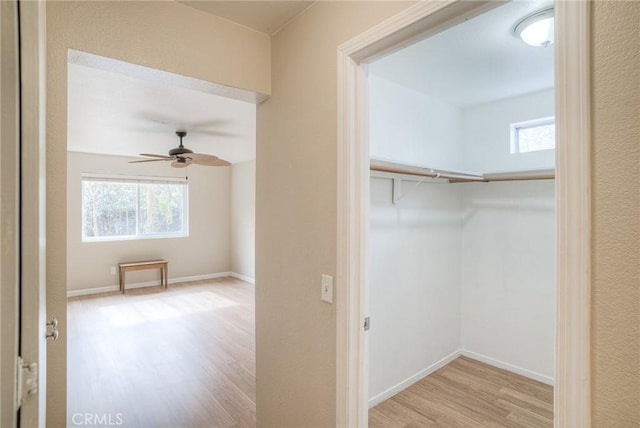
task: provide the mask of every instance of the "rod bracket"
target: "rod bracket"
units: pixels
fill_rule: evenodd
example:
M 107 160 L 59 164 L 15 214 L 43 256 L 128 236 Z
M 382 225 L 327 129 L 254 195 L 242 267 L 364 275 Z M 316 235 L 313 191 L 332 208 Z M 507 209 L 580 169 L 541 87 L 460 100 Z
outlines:
M 402 179 L 399 177 L 395 177 L 391 180 L 393 181 L 392 198 L 392 203 L 395 205 L 399 202 L 402 197 Z

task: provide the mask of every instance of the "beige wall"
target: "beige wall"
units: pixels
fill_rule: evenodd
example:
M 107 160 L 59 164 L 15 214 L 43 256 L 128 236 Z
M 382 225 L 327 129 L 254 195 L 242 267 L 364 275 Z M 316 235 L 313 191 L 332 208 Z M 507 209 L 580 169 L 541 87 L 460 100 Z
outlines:
M 72 291 L 118 285 L 118 276 L 110 274 L 110 267 L 115 266 L 120 262 L 141 260 L 166 259 L 169 263 L 169 278 L 175 278 L 227 272 L 231 269 L 231 226 L 230 213 L 231 167 L 214 168 L 197 166 L 188 167 L 189 227 L 189 237 L 177 238 L 82 242 L 82 173 L 104 173 L 185 178 L 185 171 L 171 168 L 165 163 L 150 163 L 128 164 L 131 158 L 81 153 L 69 152 L 67 168 L 67 276 L 68 290 Z M 159 280 L 159 272 L 146 270 L 127 273 L 127 283 Z
M 256 280 L 257 418 L 261 427 L 329 427 L 335 425 L 336 327 L 336 307 L 320 301 L 320 274 L 336 275 L 336 222 L 337 46 L 405 8 L 409 3 L 387 2 L 317 2 L 272 38 L 272 97 L 258 107 L 256 229 Z
M 262 93 L 270 94 L 270 38 L 266 35 L 174 2 L 109 2 L 87 1 L 61 2 L 47 2 L 47 253 L 47 309 L 49 318 L 56 316 L 60 322 L 61 337 L 55 342 L 49 342 L 48 359 L 47 423 L 49 427 L 62 427 L 66 426 L 66 258 L 66 214 L 67 99 L 67 78 L 66 67 L 67 49 L 71 48 L 192 77 Z
M 593 222 L 592 357 L 593 427 L 623 427 L 640 426 L 640 177 L 640 2 L 593 2 L 592 64 L 593 68 L 592 92 L 593 136 Z
M 231 172 L 231 271 L 254 281 L 255 275 L 255 172 L 256 162 L 253 160 L 232 165 Z

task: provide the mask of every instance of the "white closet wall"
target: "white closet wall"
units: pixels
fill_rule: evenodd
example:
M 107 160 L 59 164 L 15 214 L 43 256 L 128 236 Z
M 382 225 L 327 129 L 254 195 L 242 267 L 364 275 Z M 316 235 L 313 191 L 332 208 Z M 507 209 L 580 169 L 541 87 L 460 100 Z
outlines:
M 555 150 L 548 150 L 517 154 L 510 154 L 510 124 L 545 117 L 554 116 L 554 89 L 546 90 L 468 107 L 462 110 L 463 142 L 460 154 L 460 162 L 464 169 L 486 173 L 495 171 L 537 169 L 553 168 L 555 164 Z
M 436 165 L 441 169 L 459 169 L 463 167 L 460 157 L 463 139 L 463 119 L 461 109 L 420 92 L 372 74 L 369 78 L 369 115 L 370 127 L 369 140 L 371 157 L 415 164 L 428 162 L 427 166 Z
M 427 374 L 445 359 L 462 353 L 549 383 L 553 381 L 555 306 L 555 218 L 554 181 L 454 184 L 435 184 L 429 178 L 417 186 L 415 182 L 402 182 L 403 198 L 396 204 L 392 204 L 392 179 L 371 177 L 370 272 L 369 393 L 370 405 L 380 402 Z M 549 90 L 464 108 L 449 105 L 423 94 L 371 74 L 370 81 L 370 157 L 442 169 L 483 172 L 554 167 L 554 151 L 511 156 L 509 123 L 554 115 L 554 91 Z
M 552 179 L 539 181 L 459 184 L 463 198 L 462 240 L 461 311 L 462 316 L 461 347 L 469 356 L 547 383 L 553 383 L 554 373 L 555 298 L 555 183 Z
M 434 364 L 458 351 L 461 319 L 460 309 L 461 293 L 460 280 L 461 258 L 462 208 L 461 187 L 453 188 L 449 185 L 404 183 L 403 190 L 404 195 L 398 204 L 392 204 L 392 180 L 383 178 L 371 178 L 370 252 L 370 306 L 371 324 L 369 348 L 370 379 L 369 396 L 377 403 L 408 385 Z

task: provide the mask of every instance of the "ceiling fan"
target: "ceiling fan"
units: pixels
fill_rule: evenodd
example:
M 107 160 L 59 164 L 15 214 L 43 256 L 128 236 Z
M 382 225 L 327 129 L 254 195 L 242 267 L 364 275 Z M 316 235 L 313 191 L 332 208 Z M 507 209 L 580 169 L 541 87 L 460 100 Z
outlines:
M 168 155 L 150 154 L 140 154 L 140 156 L 150 157 L 155 159 L 148 159 L 132 161 L 128 163 L 137 163 L 163 161 L 171 161 L 171 166 L 175 168 L 185 168 L 192 164 L 195 164 L 207 166 L 227 166 L 232 165 L 228 161 L 221 159 L 216 156 L 204 154 L 196 153 L 184 146 L 182 140 L 187 135 L 187 131 L 175 131 L 180 140 L 179 146 L 170 150 Z

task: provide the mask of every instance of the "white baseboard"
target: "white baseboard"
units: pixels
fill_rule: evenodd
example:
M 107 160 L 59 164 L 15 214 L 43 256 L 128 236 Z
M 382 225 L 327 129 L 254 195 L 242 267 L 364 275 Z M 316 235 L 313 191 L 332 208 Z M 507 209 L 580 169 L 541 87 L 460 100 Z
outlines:
M 220 278 L 224 277 L 235 276 L 232 272 L 222 272 L 218 273 L 191 276 L 172 278 L 169 279 L 169 285 L 176 283 L 194 281 Z M 95 294 L 111 292 L 119 290 L 119 284 L 114 285 L 76 290 L 69 290 L 67 293 L 67 297 L 72 297 Z M 160 286 L 160 280 L 151 281 L 132 283 L 126 283 L 126 289 L 130 289 L 156 286 Z
M 230 276 L 235 277 L 233 278 L 239 279 L 248 283 L 255 285 L 255 278 L 250 277 L 234 272 L 230 272 Z
M 529 370 L 461 348 L 460 349 L 443 358 L 435 363 L 404 380 L 381 393 L 369 399 L 368 403 L 369 409 L 402 391 L 442 367 L 446 365 L 460 356 L 464 356 L 513 373 L 521 375 L 528 378 L 536 380 L 549 385 L 554 385 L 554 379 L 548 376 Z
M 446 365 L 457 358 L 462 354 L 461 350 L 458 350 L 445 357 L 401 382 L 395 385 L 381 393 L 369 399 L 368 404 L 369 408 L 373 407 L 378 404 L 393 396 L 417 382 L 440 368 Z
M 521 367 L 485 356 L 465 349 L 461 349 L 461 355 L 490 365 L 495 367 L 500 368 L 519 375 L 553 386 L 555 382 L 553 378 Z

